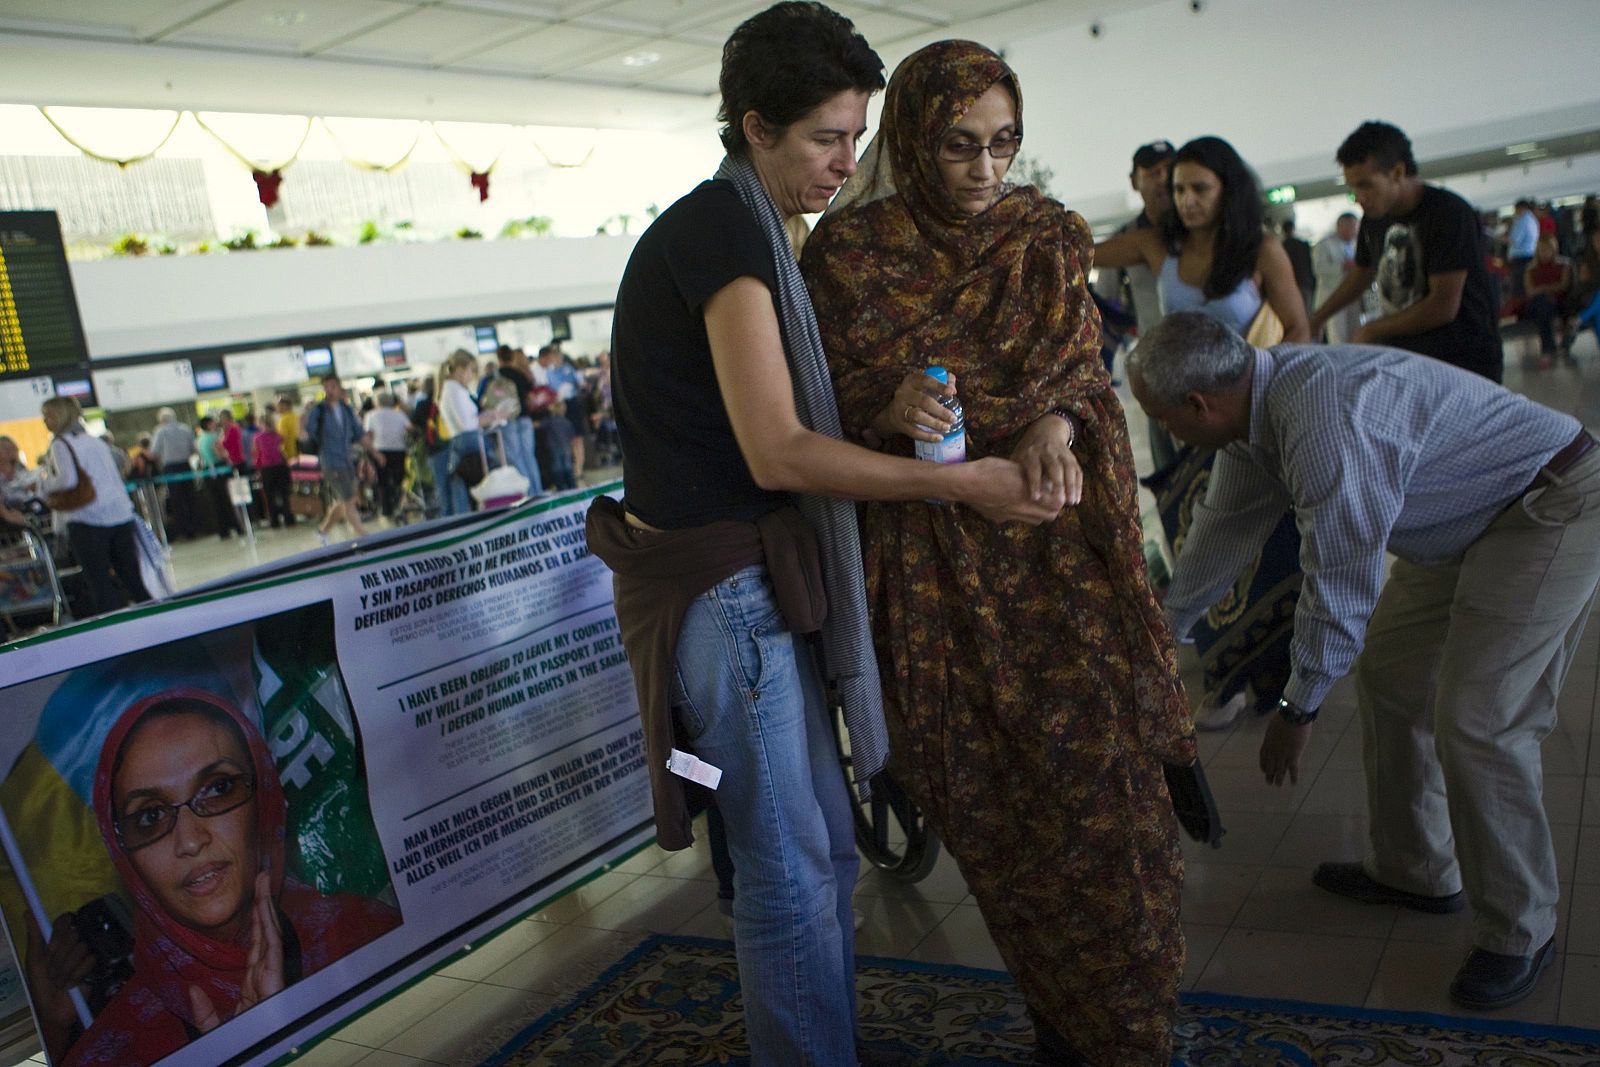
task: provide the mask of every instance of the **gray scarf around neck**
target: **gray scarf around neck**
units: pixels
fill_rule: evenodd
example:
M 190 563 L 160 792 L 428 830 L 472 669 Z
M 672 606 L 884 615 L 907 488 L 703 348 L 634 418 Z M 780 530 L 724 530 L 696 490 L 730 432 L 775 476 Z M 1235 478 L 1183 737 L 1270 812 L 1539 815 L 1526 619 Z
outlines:
M 889 751 L 881 685 L 870 633 L 855 505 L 848 500 L 794 493 L 796 505 L 817 534 L 828 610 L 822 631 L 822 671 L 841 704 L 849 736 L 853 773 L 863 799 L 870 795 L 870 779 L 883 769 Z M 782 340 L 790 371 L 798 417 L 810 431 L 843 440 L 841 424 L 816 317 L 780 213 L 749 160 L 728 155 L 713 177 L 732 182 L 742 202 L 751 210 L 773 250 L 778 287 L 777 296 Z

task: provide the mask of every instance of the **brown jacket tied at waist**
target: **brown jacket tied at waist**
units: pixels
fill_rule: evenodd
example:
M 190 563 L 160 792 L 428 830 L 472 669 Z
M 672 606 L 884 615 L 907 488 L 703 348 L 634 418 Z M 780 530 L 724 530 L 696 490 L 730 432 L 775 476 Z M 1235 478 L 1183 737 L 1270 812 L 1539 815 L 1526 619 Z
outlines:
M 690 847 L 694 838 L 684 782 L 665 767 L 676 738 L 670 695 L 677 644 L 683 617 L 692 601 L 744 567 L 765 562 L 780 609 L 791 631 L 804 634 L 819 630 L 827 610 L 815 534 L 795 507 L 783 507 L 754 522 L 722 521 L 685 530 L 649 531 L 627 524 L 621 502 L 603 495 L 592 502 L 586 522 L 589 549 L 612 569 L 616 610 L 622 641 L 630 660 L 643 727 L 659 846 L 670 851 Z

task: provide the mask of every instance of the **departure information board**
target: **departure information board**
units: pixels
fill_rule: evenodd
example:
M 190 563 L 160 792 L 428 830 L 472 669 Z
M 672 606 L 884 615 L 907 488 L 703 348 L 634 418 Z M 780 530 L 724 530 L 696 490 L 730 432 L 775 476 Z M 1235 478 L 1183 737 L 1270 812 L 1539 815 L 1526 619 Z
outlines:
M 0 211 L 0 378 L 82 367 L 89 361 L 57 216 L 51 211 Z

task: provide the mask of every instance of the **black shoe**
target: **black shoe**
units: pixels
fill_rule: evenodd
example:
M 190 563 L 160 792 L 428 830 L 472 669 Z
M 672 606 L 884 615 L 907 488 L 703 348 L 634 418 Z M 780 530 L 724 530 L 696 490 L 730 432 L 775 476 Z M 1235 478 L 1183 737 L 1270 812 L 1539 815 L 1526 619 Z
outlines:
M 1461 911 L 1465 904 L 1463 891 L 1441 896 L 1419 895 L 1384 885 L 1371 878 L 1360 863 L 1327 862 L 1318 866 L 1313 877 L 1314 884 L 1328 891 L 1363 903 L 1392 905 L 1432 914 L 1449 914 Z
M 1526 956 L 1506 955 L 1479 948 L 1472 949 L 1451 983 L 1449 994 L 1452 1001 L 1469 1009 L 1486 1010 L 1504 1007 L 1522 1000 L 1532 992 L 1541 974 L 1554 961 L 1553 937 L 1533 954 Z

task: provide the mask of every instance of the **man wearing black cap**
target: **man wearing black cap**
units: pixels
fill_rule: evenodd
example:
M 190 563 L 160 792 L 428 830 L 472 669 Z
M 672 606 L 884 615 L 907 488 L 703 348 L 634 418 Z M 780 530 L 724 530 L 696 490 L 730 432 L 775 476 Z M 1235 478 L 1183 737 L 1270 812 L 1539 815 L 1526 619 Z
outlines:
M 1130 184 L 1143 200 L 1143 210 L 1117 230 L 1119 234 L 1139 229 L 1159 227 L 1162 217 L 1171 209 L 1171 196 L 1168 182 L 1171 157 L 1176 153 L 1173 145 L 1164 139 L 1141 146 L 1133 155 Z M 1124 284 L 1130 294 L 1137 325 L 1141 336 L 1160 319 L 1161 314 L 1156 276 L 1144 264 L 1120 270 L 1101 270 L 1095 289 L 1106 300 L 1121 300 Z M 1152 421 L 1150 429 L 1151 446 L 1155 469 L 1160 470 L 1176 457 L 1171 438 Z

